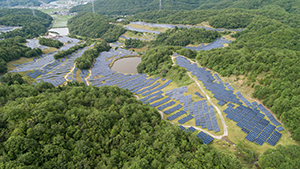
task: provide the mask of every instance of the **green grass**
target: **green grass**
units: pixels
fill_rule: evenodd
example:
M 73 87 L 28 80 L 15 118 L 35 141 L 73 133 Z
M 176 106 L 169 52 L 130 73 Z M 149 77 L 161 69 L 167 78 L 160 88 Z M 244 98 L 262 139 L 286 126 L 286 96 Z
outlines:
M 52 47 L 42 50 L 42 53 L 45 54 L 56 51 L 58 49 Z
M 15 65 L 21 64 L 33 61 L 34 58 L 29 58 L 21 57 L 20 59 L 13 61 L 8 62 L 7 65 L 8 71 L 11 71 L 15 69 L 15 68 L 14 64 Z
M 50 9 L 38 9 L 41 11 L 45 13 L 50 14 L 52 12 L 61 11 L 64 9 L 56 9 L 52 8 Z
M 54 21 L 52 25 L 52 28 L 58 28 L 67 27 L 67 24 L 68 20 L 72 18 L 74 16 L 56 16 L 56 19 L 55 17 Z

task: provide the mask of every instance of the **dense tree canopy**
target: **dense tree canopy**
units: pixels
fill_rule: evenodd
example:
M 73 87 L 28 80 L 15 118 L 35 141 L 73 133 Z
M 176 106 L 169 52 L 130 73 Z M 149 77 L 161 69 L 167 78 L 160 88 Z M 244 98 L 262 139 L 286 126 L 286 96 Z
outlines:
M 116 25 L 110 24 L 108 23 L 112 20 L 106 16 L 98 14 L 88 13 L 84 12 L 79 14 L 69 20 L 68 23 L 68 27 L 71 34 L 72 34 L 93 38 L 101 38 L 108 42 L 116 42 L 119 37 L 122 34 L 126 31 L 124 27 Z
M 147 46 L 147 42 L 137 39 L 135 39 L 129 38 L 131 39 L 126 39 L 124 43 L 127 48 L 140 48 L 145 46 L 146 44 Z
M 54 59 L 59 59 L 67 56 L 68 55 L 72 54 L 72 53 L 77 51 L 78 50 L 83 48 L 86 47 L 86 43 L 82 44 L 79 44 L 72 47 L 67 50 L 60 51 L 57 53 L 53 55 Z
M 42 4 L 41 1 L 37 0 L 8 0 L 10 1 L 4 0 L 0 0 L 0 7 L 2 7 L 7 8 L 9 4 L 9 7 L 20 6 L 40 6 Z M 45 3 L 49 3 L 53 1 L 56 1 L 54 0 L 41 0 Z
M 20 74 L 14 73 L 8 73 L 4 74 L 2 77 L 1 75 L 0 82 L 2 83 L 6 83 L 4 84 L 11 85 L 16 83 L 19 84 L 24 84 L 25 82 Z
M 83 54 L 83 55 L 75 59 L 76 65 L 79 69 L 90 69 L 92 66 L 94 62 L 94 59 L 98 57 L 100 54 L 100 52 L 107 51 L 109 51 L 111 47 L 104 41 L 99 42 L 101 43 L 96 43 L 93 48 L 86 50 Z
M 111 1 L 103 0 L 98 0 L 94 2 L 95 10 L 97 13 L 109 15 L 128 15 L 135 14 L 139 12 L 150 11 L 159 9 L 159 0 L 109 0 Z M 162 9 L 175 10 L 191 10 L 197 8 L 201 3 L 201 1 L 197 0 L 163 0 L 162 3 Z M 83 11 L 88 12 L 92 12 L 92 6 L 90 2 L 89 4 L 76 6 L 69 10 L 72 12 L 79 12 Z
M 3 40 L 0 41 L 0 73 L 3 73 L 7 71 L 7 67 L 6 66 L 7 62 L 19 59 L 22 57 L 26 57 L 28 58 L 37 56 L 41 54 L 42 53 L 41 49 L 37 48 L 33 49 L 30 48 L 25 46 L 26 45 L 22 44 L 26 42 L 26 39 L 19 37 L 14 37 L 16 38 L 12 38 Z
M 265 152 L 261 157 L 259 161 L 259 164 L 261 168 L 266 169 L 264 168 L 273 169 L 277 169 L 292 168 L 299 168 L 300 164 L 300 147 L 297 145 L 291 145 L 283 146 L 279 145 L 274 151 L 274 149 L 270 149 Z
M 80 168 L 84 166 L 84 168 L 165 168 L 223 168 L 240 169 L 242 165 L 235 156 L 221 152 L 201 143 L 200 139 L 190 133 L 184 132 L 174 125 L 160 120 L 160 115 L 155 109 L 136 100 L 129 91 L 115 87 L 104 87 L 98 88 L 71 84 L 58 88 L 48 83 L 41 82 L 35 86 L 23 85 L 0 85 L 0 94 L 1 112 L 0 127 L 1 143 L 0 150 L 1 155 L 0 162 L 0 168 Z
M 42 45 L 52 47 L 59 48 L 64 45 L 63 44 L 63 43 L 57 40 L 55 40 L 47 38 L 39 38 L 39 44 Z
M 221 36 L 220 32 L 208 30 L 196 28 L 189 28 L 191 29 L 183 28 L 176 28 L 175 26 L 175 29 L 168 29 L 166 32 L 160 33 L 154 41 L 152 41 L 152 44 L 157 45 L 179 46 L 186 46 L 190 44 L 197 44 L 197 45 L 201 43 L 210 43 L 216 40 L 216 38 L 222 37 Z
M 51 16 L 42 12 L 38 10 L 35 11 L 36 16 L 33 16 L 32 11 L 31 9 L 21 9 L 17 8 L 19 9 L 1 9 L 0 12 L 0 25 L 13 26 L 22 26 L 21 30 L 20 28 L 15 30 L 1 35 L 2 37 L 7 38 L 18 36 L 24 37 L 27 38 L 37 37 L 41 34 L 47 33 L 47 29 L 50 25 L 52 21 L 53 20 Z

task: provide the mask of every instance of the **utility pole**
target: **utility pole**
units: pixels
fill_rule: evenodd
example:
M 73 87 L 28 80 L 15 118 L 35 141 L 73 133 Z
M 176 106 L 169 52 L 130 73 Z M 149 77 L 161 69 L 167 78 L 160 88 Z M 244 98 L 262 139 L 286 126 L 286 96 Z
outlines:
M 32 7 L 32 12 L 34 17 L 36 17 L 35 11 L 33 7 L 33 3 L 31 7 Z
M 9 9 L 10 7 L 10 5 L 9 0 L 7 0 L 7 5 Z
M 95 13 L 94 6 L 94 0 L 92 0 L 92 9 L 93 13 Z
M 161 0 L 160 1 L 159 5 L 159 9 L 160 11 L 162 7 Z

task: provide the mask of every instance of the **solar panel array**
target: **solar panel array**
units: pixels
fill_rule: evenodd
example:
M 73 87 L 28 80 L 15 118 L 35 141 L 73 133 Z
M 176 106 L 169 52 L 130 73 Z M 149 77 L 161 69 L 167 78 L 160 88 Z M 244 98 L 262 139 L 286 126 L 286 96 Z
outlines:
M 205 98 L 198 92 L 197 92 L 194 94 L 201 98 Z
M 235 103 L 241 105 L 243 105 L 242 104 L 233 92 L 234 91 L 226 90 L 226 87 L 222 84 L 214 82 L 216 80 L 215 79 L 212 75 L 211 71 L 207 70 L 204 68 L 198 67 L 197 64 L 191 64 L 189 60 L 188 60 L 184 57 L 180 56 L 177 54 L 176 60 L 177 64 L 181 67 L 185 68 L 189 71 L 195 76 L 197 77 L 197 79 L 203 82 L 206 89 L 212 91 L 212 92 L 217 100 L 222 101 L 226 103 L 231 102 L 231 103 Z
M 167 115 L 172 113 L 180 109 L 181 107 L 182 109 L 182 105 L 179 104 L 177 105 L 176 106 L 169 109 L 163 112 L 166 114 L 167 114 Z
M 216 74 L 214 74 L 214 76 L 219 83 L 222 84 L 223 84 L 223 82 L 220 77 Z
M 173 80 L 168 80 L 167 82 L 160 86 L 154 89 L 142 94 L 142 96 L 146 96 L 157 91 L 161 90 L 169 85 L 172 81 Z
M 210 143 L 215 139 L 209 135 L 208 135 L 202 131 L 198 133 L 197 136 L 199 138 L 203 141 L 203 143 L 208 145 Z
M 183 124 L 190 120 L 194 118 L 192 115 L 189 115 L 177 121 L 181 124 Z
M 276 129 L 279 131 L 283 131 L 285 129 L 281 126 Z
M 195 128 L 191 126 L 192 127 L 190 127 L 184 131 L 188 132 L 191 131 L 191 132 L 195 132 L 197 130 Z
M 278 132 L 277 133 L 276 129 L 267 141 L 267 143 L 273 146 L 275 146 L 277 142 L 278 142 L 282 135 L 282 134 Z
M 186 128 L 181 125 L 179 126 L 181 130 L 186 130 L 184 129 Z
M 157 102 L 150 105 L 152 107 L 156 107 L 165 103 L 171 100 L 168 96 L 167 98 L 166 98 L 162 100 Z
M 232 91 L 234 90 L 231 85 L 227 82 L 224 83 L 227 88 Z
M 166 24 L 154 23 L 150 23 L 138 21 L 134 21 L 136 22 L 129 22 L 132 24 L 142 25 L 145 26 L 152 27 L 165 28 L 172 29 L 176 27 L 181 28 L 181 27 L 188 28 L 188 29 L 191 28 L 203 28 L 207 30 L 220 31 L 241 31 L 244 29 L 226 29 L 214 28 L 202 26 L 193 26 L 189 25 L 175 24 L 177 25 L 173 24 Z
M 165 95 L 171 97 L 174 101 L 174 99 L 178 101 L 179 99 L 180 103 L 183 103 L 184 97 L 184 93 L 188 92 L 187 91 L 187 86 L 183 86 L 183 87 L 178 88 L 166 91 L 165 94 Z
M 162 105 L 157 108 L 158 110 L 162 110 L 168 107 L 170 107 L 174 105 L 175 104 L 177 103 L 173 101 L 170 102 Z
M 38 70 L 34 70 L 34 72 L 33 73 L 29 72 L 26 74 L 28 76 L 34 79 L 35 79 L 42 74 L 43 74 L 43 72 Z
M 231 40 L 217 38 L 215 41 L 205 46 L 204 44 L 200 44 L 199 46 L 195 47 L 183 47 L 185 48 L 198 51 L 203 50 L 205 51 L 210 50 L 216 48 L 220 48 L 224 46 L 224 44 L 232 43 L 231 42 Z
M 157 95 L 160 95 L 164 93 L 161 91 L 158 92 L 150 95 L 148 95 L 148 96 L 141 99 L 139 100 L 143 102 L 144 102 L 149 99 Z
M 246 105 L 248 107 L 252 106 L 250 102 L 242 96 L 241 92 L 237 91 L 239 92 L 236 93 L 237 95 Z
M 255 144 L 256 143 L 260 145 L 262 145 L 267 139 L 269 137 L 276 127 L 270 124 L 269 123 L 266 127 L 255 140 Z
M 236 125 L 242 128 L 241 130 L 246 133 L 249 134 L 244 138 L 250 142 L 254 142 L 253 141 L 258 144 L 261 145 L 265 142 L 270 135 L 275 129 L 276 127 L 271 124 L 270 123 L 270 122 L 265 119 L 264 120 L 265 115 L 259 112 L 259 110 L 249 108 L 242 105 L 238 107 L 234 109 L 234 108 L 229 106 L 226 110 L 223 111 L 228 115 L 226 117 L 233 120 L 237 122 L 237 124 Z
M 184 111 L 180 111 L 168 117 L 166 118 L 171 121 L 187 113 Z
M 220 130 L 217 120 L 215 116 L 214 110 L 213 106 L 209 106 L 210 117 L 211 119 L 215 134 L 216 133 L 220 131 Z
M 273 124 L 277 126 L 281 125 L 281 123 L 276 120 L 273 115 L 260 104 L 260 105 L 257 106 L 269 119 Z

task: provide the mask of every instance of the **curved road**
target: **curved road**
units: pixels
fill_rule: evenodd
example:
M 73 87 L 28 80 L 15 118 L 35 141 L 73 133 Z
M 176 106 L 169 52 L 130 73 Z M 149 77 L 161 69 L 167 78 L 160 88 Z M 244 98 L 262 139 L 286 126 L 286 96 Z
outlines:
M 200 84 L 199 85 L 198 81 L 193 78 L 189 72 L 187 72 L 187 73 L 192 80 L 195 81 L 199 88 L 204 94 L 209 102 L 217 111 L 221 120 L 223 126 L 224 132 L 222 136 L 220 137 L 227 136 L 228 136 L 228 132 L 226 124 L 224 119 L 222 115 L 222 113 L 216 105 L 212 102 L 210 98 L 205 92 L 202 88 Z

